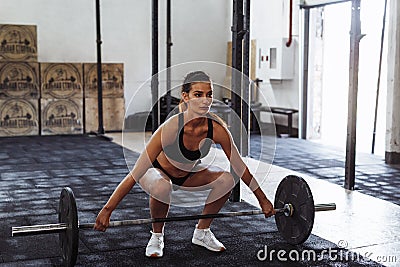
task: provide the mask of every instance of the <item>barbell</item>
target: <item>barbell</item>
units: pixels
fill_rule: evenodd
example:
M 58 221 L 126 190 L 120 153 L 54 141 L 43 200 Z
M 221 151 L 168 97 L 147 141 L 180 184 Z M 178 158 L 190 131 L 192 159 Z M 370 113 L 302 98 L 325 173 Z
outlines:
M 303 178 L 293 175 L 289 175 L 282 180 L 279 184 L 275 196 L 274 205 L 276 225 L 283 238 L 290 244 L 297 245 L 306 241 L 310 235 L 313 227 L 315 212 L 332 210 L 336 209 L 336 203 L 318 204 L 314 205 L 313 197 L 310 188 Z M 79 229 L 93 229 L 95 223 L 79 223 L 76 201 L 72 189 L 68 187 L 64 187 L 61 192 L 60 197 L 58 215 L 59 222 L 51 224 L 12 227 L 12 236 L 20 236 L 59 233 L 59 241 L 63 262 L 65 266 L 74 266 L 77 260 L 79 240 Z M 260 210 L 251 210 L 249 211 L 227 212 L 212 214 L 206 214 L 172 217 L 139 219 L 116 221 L 111 221 L 108 227 L 113 227 L 144 224 L 160 222 L 181 221 L 194 220 L 208 218 L 215 218 L 258 215 L 264 213 Z

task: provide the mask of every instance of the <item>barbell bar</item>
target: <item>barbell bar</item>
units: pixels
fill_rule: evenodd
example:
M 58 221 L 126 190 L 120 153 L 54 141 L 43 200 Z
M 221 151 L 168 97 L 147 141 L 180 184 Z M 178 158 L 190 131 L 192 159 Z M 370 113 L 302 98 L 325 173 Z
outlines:
M 305 242 L 310 235 L 313 227 L 315 211 L 327 211 L 336 209 L 336 203 L 318 204 L 314 205 L 313 197 L 310 188 L 303 178 L 293 175 L 288 175 L 280 182 L 276 191 L 274 203 L 275 211 L 275 220 L 278 230 L 286 241 L 290 244 L 296 245 Z M 12 227 L 12 236 L 20 236 L 59 233 L 60 247 L 64 265 L 69 266 L 74 266 L 77 259 L 79 240 L 79 229 L 93 229 L 94 223 L 79 223 L 75 197 L 72 190 L 67 186 L 61 191 L 58 214 L 59 223 L 27 226 Z M 215 218 L 259 215 L 264 213 L 260 210 L 252 210 L 248 211 L 228 212 L 213 214 L 206 214 L 161 218 L 135 219 L 131 220 L 111 221 L 108 227 L 114 227 L 145 224 L 149 223 L 192 220 L 208 218 Z
M 223 218 L 230 217 L 245 216 L 258 215 L 263 214 L 263 210 L 252 210 L 250 211 L 229 212 L 225 212 L 214 214 L 204 214 L 184 216 L 171 217 L 161 218 L 157 218 L 137 219 L 127 220 L 111 221 L 108 227 L 114 227 L 138 225 L 144 224 L 165 222 L 178 221 L 182 221 L 202 219 L 211 218 Z M 20 236 L 35 235 L 59 233 L 63 231 L 67 230 L 68 226 L 66 223 L 56 223 L 52 224 L 48 224 L 27 226 L 12 227 L 12 236 Z M 325 204 L 315 204 L 315 211 L 327 211 L 336 209 L 336 203 L 329 203 Z M 285 216 L 290 216 L 294 208 L 289 204 L 285 204 L 285 207 L 276 209 L 274 209 L 276 213 L 286 213 Z M 78 226 L 79 229 L 93 229 L 95 224 L 93 223 L 79 223 Z

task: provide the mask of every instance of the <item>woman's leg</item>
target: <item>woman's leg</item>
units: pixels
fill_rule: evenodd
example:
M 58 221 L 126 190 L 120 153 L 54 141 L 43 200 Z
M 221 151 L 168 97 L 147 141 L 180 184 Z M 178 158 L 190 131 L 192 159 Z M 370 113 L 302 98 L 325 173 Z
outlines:
M 153 218 L 165 218 L 168 214 L 170 203 L 170 198 L 172 187 L 171 183 L 166 175 L 161 171 L 154 168 L 150 168 L 147 172 L 140 180 L 139 182 L 142 188 L 150 195 L 150 199 L 149 204 L 151 216 Z M 164 223 L 152 223 L 153 233 L 162 233 L 163 231 Z
M 162 202 L 151 196 L 150 199 L 150 209 L 151 217 L 154 218 L 164 218 L 167 216 L 169 209 L 169 203 L 166 203 Z M 164 224 L 166 223 L 161 222 L 159 223 L 154 223 L 152 224 L 153 232 L 156 233 L 161 233 L 163 232 Z
M 185 181 L 183 185 L 186 189 L 192 191 L 207 190 L 211 189 L 206 201 L 202 214 L 207 214 L 218 213 L 229 197 L 231 191 L 235 184 L 233 176 L 228 172 L 226 172 L 221 169 L 214 167 L 208 167 L 196 173 L 191 177 Z M 214 235 L 210 230 L 210 226 L 213 219 L 209 218 L 210 219 L 200 219 L 194 231 L 192 239 L 192 243 L 206 248 L 211 251 L 220 252 L 224 251 L 226 248 Z
M 231 191 L 235 185 L 234 179 L 231 173 L 227 172 L 215 167 L 210 167 L 196 173 L 182 184 L 189 190 L 196 190 L 194 191 L 211 189 L 206 201 L 202 214 L 209 214 L 218 213 L 228 199 Z M 200 219 L 197 228 L 200 229 L 204 229 L 209 228 L 211 223 L 213 219 L 209 218 L 207 219 Z

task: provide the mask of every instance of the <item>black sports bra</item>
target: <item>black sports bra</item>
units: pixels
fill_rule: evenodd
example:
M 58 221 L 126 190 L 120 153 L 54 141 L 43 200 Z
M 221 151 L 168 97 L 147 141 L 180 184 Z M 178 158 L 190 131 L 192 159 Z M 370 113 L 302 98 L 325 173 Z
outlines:
M 212 144 L 213 134 L 213 126 L 211 118 L 207 118 L 208 122 L 208 130 L 205 142 L 203 144 L 199 149 L 194 151 L 186 149 L 183 142 L 184 126 L 184 120 L 183 113 L 179 113 L 178 118 L 179 119 L 178 126 L 178 130 L 179 134 L 173 143 L 165 147 L 164 148 L 164 152 L 168 158 L 181 163 L 192 163 L 197 160 L 203 158 L 208 154 Z

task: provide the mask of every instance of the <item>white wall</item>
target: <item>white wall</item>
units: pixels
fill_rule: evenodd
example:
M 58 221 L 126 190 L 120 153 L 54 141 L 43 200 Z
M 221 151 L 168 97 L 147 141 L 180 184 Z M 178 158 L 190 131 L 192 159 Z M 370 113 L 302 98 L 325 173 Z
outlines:
M 231 17 L 232 9 L 230 4 L 232 0 L 172 0 L 172 40 L 173 44 L 172 49 L 172 66 L 193 61 L 207 61 L 226 64 L 227 43 L 231 38 Z M 165 16 L 166 10 L 164 5 L 166 1 L 160 1 L 160 66 L 160 70 L 164 69 L 166 65 L 166 47 Z M 179 86 L 185 76 L 187 68 L 182 68 L 178 67 L 172 69 L 172 86 Z M 221 72 L 210 73 L 215 82 L 219 84 L 223 84 L 225 73 Z M 215 97 L 220 98 L 220 92 L 214 92 Z M 179 90 L 174 90 L 173 95 L 178 96 Z M 162 80 L 160 81 L 160 88 L 165 86 Z M 196 70 L 195 63 L 192 70 Z
M 65 61 L 78 62 L 85 60 L 95 61 L 95 22 L 92 15 L 94 8 L 94 1 L 86 1 L 72 0 L 68 1 L 40 0 L 31 1 L 27 0 L 5 0 L 1 2 L 0 17 L 0 23 L 5 24 L 22 24 L 37 25 L 38 37 L 38 60 L 47 62 L 52 61 L 63 62 Z M 79 4 L 79 13 L 76 8 Z
M 30 24 L 37 25 L 38 35 L 38 62 L 96 62 L 96 54 L 95 1 L 69 0 L 2 0 L 0 11 L 0 24 Z M 151 75 L 151 1 L 135 0 L 102 0 L 101 5 L 102 41 L 103 39 L 102 54 L 103 62 L 123 62 L 125 69 L 125 94 L 126 104 L 135 95 L 134 102 L 127 109 L 127 114 L 149 110 L 151 105 L 151 99 L 150 88 L 139 88 Z M 172 7 L 172 40 L 174 44 L 172 48 L 172 64 L 177 64 L 197 60 L 213 61 L 221 63 L 226 63 L 226 44 L 231 35 L 230 28 L 231 23 L 230 16 L 231 11 L 230 0 L 174 0 Z M 165 69 L 165 34 L 165 22 L 166 16 L 165 1 L 160 1 L 159 12 L 159 27 L 160 70 Z M 182 80 L 183 73 L 174 73 L 172 79 L 177 82 Z M 224 77 L 213 77 L 218 81 Z M 163 84 L 161 80 L 160 91 Z
M 293 0 L 292 38 L 293 40 L 292 44 L 295 49 L 294 74 L 294 78 L 290 80 L 274 80 L 264 79 L 260 86 L 260 96 L 259 101 L 266 105 L 290 108 L 299 108 L 299 48 L 299 0 Z M 251 8 L 251 39 L 280 39 L 289 37 L 289 1 L 275 1 L 253 0 Z M 286 117 L 276 118 L 276 123 L 286 125 Z M 298 127 L 297 115 L 295 116 L 293 126 Z M 264 113 L 263 121 L 268 120 L 268 115 Z

